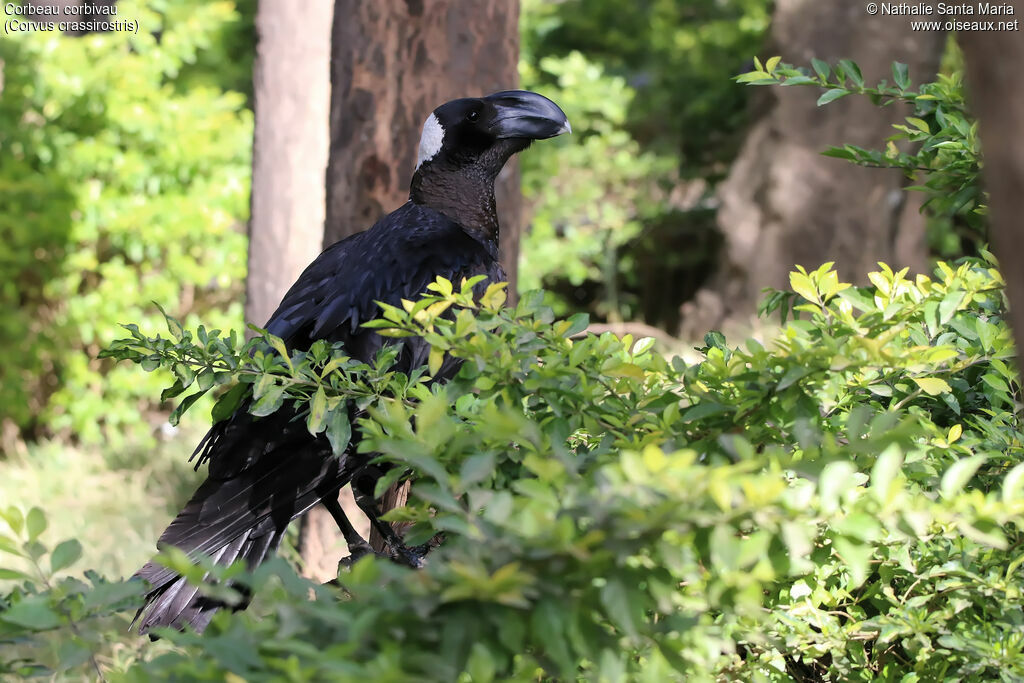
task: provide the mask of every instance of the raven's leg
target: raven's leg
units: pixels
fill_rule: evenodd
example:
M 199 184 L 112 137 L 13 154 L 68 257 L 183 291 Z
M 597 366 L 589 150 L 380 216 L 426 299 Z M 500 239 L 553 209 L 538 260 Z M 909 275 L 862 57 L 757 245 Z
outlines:
M 352 478 L 352 488 L 355 500 L 358 506 L 370 520 L 371 524 L 384 540 L 393 559 L 414 568 L 420 568 L 424 565 L 425 547 L 409 548 L 396 533 L 390 524 L 379 520 L 380 513 L 374 495 L 377 480 L 384 474 L 378 467 L 367 465 L 356 471 Z
M 324 498 L 322 502 L 336 522 L 347 544 L 350 555 L 342 560 L 344 564 L 348 565 L 362 557 L 373 552 L 371 546 L 360 536 L 351 523 L 338 501 L 338 491 Z

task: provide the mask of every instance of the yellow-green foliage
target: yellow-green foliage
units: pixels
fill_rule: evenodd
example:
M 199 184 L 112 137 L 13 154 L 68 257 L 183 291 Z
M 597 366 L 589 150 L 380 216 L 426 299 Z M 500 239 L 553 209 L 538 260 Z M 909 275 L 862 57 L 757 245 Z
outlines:
M 443 531 L 446 540 L 419 572 L 368 557 L 340 576 L 345 595 L 300 580 L 280 561 L 248 577 L 238 568 L 208 570 L 254 586 L 258 602 L 242 614 L 221 613 L 202 637 L 169 633 L 165 637 L 184 648 L 169 656 L 110 666 L 130 679 L 222 680 L 230 672 L 250 680 L 575 680 L 1019 680 L 1024 674 L 1020 521 L 1024 515 L 1020 380 L 1014 369 L 1000 274 L 990 260 L 940 265 L 933 279 L 881 267 L 865 289 L 842 283 L 830 265 L 792 273 L 792 292 L 771 294 L 765 308 L 799 313 L 769 342 L 731 346 L 717 332 L 707 335 L 702 362 L 692 365 L 654 353 L 653 341 L 579 335 L 586 318 L 557 321 L 536 292 L 512 309 L 501 309 L 505 293 L 495 285 L 475 304 L 469 287 L 438 281 L 423 300 L 385 309 L 375 326 L 391 336 L 422 335 L 436 349 L 467 361 L 450 385 L 428 386 L 429 368 L 407 377 L 390 371 L 387 352 L 373 366 L 357 363 L 326 343 L 281 359 L 279 339 L 259 338 L 245 346 L 168 321 L 172 336 L 156 339 L 139 332 L 113 346 L 112 356 L 176 370 L 179 390 L 232 382 L 261 396 L 251 409 L 262 414 L 296 400 L 310 428 L 343 447 L 349 437 L 347 404 L 360 406 L 361 451 L 381 453 L 396 475 L 415 473 L 414 499 L 388 518 L 413 522 L 406 538 L 415 544 Z M 108 653 L 113 645 L 69 629 L 70 619 L 89 620 L 138 604 L 121 584 L 41 586 L 35 577 L 7 596 L 0 618 L 0 637 L 35 645 L 42 664 L 64 666 L 45 646 L 59 632 L 81 652 Z M 46 556 L 31 530 L 0 538 L 0 553 Z M 178 551 L 164 560 L 198 582 L 203 574 Z M 232 602 L 239 597 L 222 584 L 213 593 Z M 76 553 L 58 545 L 58 567 Z M 20 513 L 8 510 L 8 525 L 21 528 Z M 242 394 L 227 392 L 224 409 Z
M 235 15 L 230 2 L 118 2 L 119 16 L 139 21 L 139 32 L 110 32 L 71 38 L 48 32 L 21 33 L 0 42 L 4 87 L 0 105 L 0 233 L 5 245 L 0 274 L 0 418 L 37 433 L 68 431 L 89 440 L 118 437 L 143 418 L 160 380 L 143 378 L 94 359 L 116 332 L 118 322 L 152 319 L 152 300 L 187 320 L 196 314 L 218 325 L 239 325 L 241 281 L 244 274 L 251 121 L 243 96 L 179 82 L 179 74 Z

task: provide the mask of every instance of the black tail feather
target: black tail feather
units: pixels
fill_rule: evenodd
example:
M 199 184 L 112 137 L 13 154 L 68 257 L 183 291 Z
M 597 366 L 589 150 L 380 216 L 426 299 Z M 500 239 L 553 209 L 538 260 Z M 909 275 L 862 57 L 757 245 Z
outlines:
M 180 629 L 190 627 L 199 633 L 203 631 L 216 611 L 224 605 L 221 601 L 209 598 L 201 594 L 199 587 L 192 585 L 183 577 L 177 576 L 171 581 L 153 589 L 147 596 L 147 604 L 139 610 L 133 623 L 138 623 L 138 632 L 145 635 L 151 628 L 165 626 Z M 264 533 L 255 539 L 249 532 L 241 535 L 223 547 L 211 557 L 217 565 L 228 566 L 238 560 L 244 560 L 249 568 L 254 568 L 263 562 L 279 545 L 282 532 Z M 154 574 L 165 571 L 164 567 L 150 562 L 135 575 L 149 581 Z
M 331 457 L 329 444 L 324 437 L 310 444 L 304 423 L 294 424 L 283 415 L 276 420 L 259 421 L 249 426 L 249 434 L 239 434 L 238 438 L 211 441 L 206 448 L 217 451 L 211 463 L 211 474 L 159 538 L 158 547 L 175 546 L 194 558 L 209 556 L 218 565 L 226 566 L 243 559 L 251 570 L 275 552 L 290 521 L 301 515 L 327 495 L 334 495 L 348 480 L 351 463 L 348 456 Z M 135 574 L 150 586 L 145 605 L 136 616 L 139 633 L 145 633 L 155 627 L 193 628 L 201 632 L 222 603 L 208 598 L 173 570 L 151 561 Z M 236 468 L 227 468 L 224 463 L 233 457 L 246 464 Z

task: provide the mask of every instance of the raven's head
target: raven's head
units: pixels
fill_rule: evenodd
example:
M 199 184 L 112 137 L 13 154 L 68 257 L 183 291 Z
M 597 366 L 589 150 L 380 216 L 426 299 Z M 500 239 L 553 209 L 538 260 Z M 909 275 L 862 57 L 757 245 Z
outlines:
M 494 211 L 494 180 L 511 156 L 527 147 L 535 140 L 550 138 L 571 131 L 567 116 L 553 101 L 539 94 L 522 90 L 498 92 L 482 98 L 464 98 L 447 102 L 433 111 L 424 123 L 410 195 L 413 201 L 438 209 L 467 228 L 495 232 L 497 227 Z
M 550 138 L 571 131 L 566 115 L 553 101 L 539 94 L 527 91 L 503 91 L 481 98 L 464 98 L 447 102 L 433 111 L 424 123 L 417 161 L 417 171 L 426 165 L 438 171 L 456 171 L 463 168 L 474 167 L 497 175 L 510 156 L 526 148 L 534 140 Z

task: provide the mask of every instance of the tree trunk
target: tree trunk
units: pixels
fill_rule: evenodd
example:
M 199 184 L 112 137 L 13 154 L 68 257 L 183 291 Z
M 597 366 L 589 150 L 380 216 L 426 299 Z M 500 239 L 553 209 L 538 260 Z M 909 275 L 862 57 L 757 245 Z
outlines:
M 329 148 L 329 95 L 330 25 L 333 8 L 332 0 L 299 0 L 287 3 L 276 0 L 261 0 L 256 14 L 257 48 L 254 70 L 255 119 L 246 311 L 246 320 L 263 326 L 297 277 L 322 249 L 326 194 L 323 181 Z M 319 579 L 334 577 L 341 550 L 336 547 L 332 520 L 306 516 L 299 542 L 312 548 L 299 552 L 319 559 L 334 558 L 328 570 L 319 564 L 306 565 L 305 574 Z
M 898 171 L 857 167 L 846 161 L 820 156 L 827 147 L 847 143 L 878 149 L 893 132 L 891 126 L 909 113 L 896 106 L 877 108 L 866 98 L 853 96 L 820 108 L 814 104 L 818 94 L 811 88 L 760 88 L 755 96 L 760 112 L 726 181 L 721 185 L 718 223 L 726 241 L 717 274 L 683 309 L 683 338 L 694 338 L 727 322 L 746 321 L 754 311 L 762 287 L 787 287 L 789 273 L 795 264 L 813 267 L 834 260 L 844 278 L 863 282 L 879 260 L 920 271 L 928 268 L 923 218 L 919 213 L 922 197 L 902 190 L 910 182 Z M 946 40 L 942 32 L 910 32 L 908 23 L 889 16 L 868 16 L 862 3 L 821 2 L 817 0 L 778 0 L 773 17 L 771 54 L 796 65 L 808 65 L 813 56 L 833 63 L 846 56 L 858 62 L 868 84 L 891 78 L 891 61 L 906 62 L 916 83 L 934 79 Z
M 246 319 L 258 325 L 264 325 L 298 275 L 321 251 L 325 210 L 324 176 L 329 140 L 329 25 L 332 8 L 331 0 L 304 0 L 292 3 L 264 0 L 259 4 L 256 20 L 258 38 L 254 72 L 255 119 Z
M 488 0 L 336 0 L 332 31 L 330 151 L 326 177 L 327 205 L 324 247 L 363 230 L 407 200 L 422 123 L 434 108 L 452 98 L 483 95 L 517 86 L 518 38 L 518 0 L 495 2 Z M 501 235 L 502 262 L 509 276 L 511 293 L 515 292 L 521 214 L 517 163 L 512 162 L 503 170 L 496 189 Z M 408 486 L 389 489 L 382 502 L 382 511 L 405 503 Z M 307 566 L 330 566 L 311 549 L 302 555 Z M 307 516 L 315 519 L 327 513 L 319 507 Z M 374 532 L 370 539 L 375 548 L 381 549 L 381 541 Z M 353 504 L 343 501 L 349 513 Z
M 984 176 L 989 196 L 990 235 L 994 252 L 1000 262 L 1010 306 L 1010 321 L 1018 351 L 1024 346 L 1024 270 L 1016 263 L 1024 252 L 1024 230 L 1020 224 L 1024 212 L 1024 92 L 1018 66 L 1024 62 L 1024 42 L 1018 32 L 966 32 L 958 35 L 966 59 L 967 85 L 972 108 L 979 120 L 979 127 L 984 158 Z
M 407 200 L 422 123 L 436 106 L 456 97 L 477 96 L 516 87 L 518 51 L 518 1 L 494 2 L 487 0 L 379 0 L 370 4 L 359 0 L 337 0 L 332 45 L 331 145 L 327 176 L 327 218 L 324 246 L 365 229 Z M 499 179 L 497 192 L 503 264 L 514 281 L 520 218 L 517 166 L 510 164 Z

